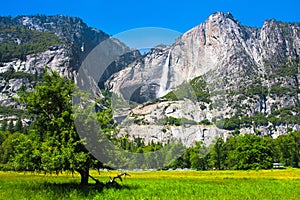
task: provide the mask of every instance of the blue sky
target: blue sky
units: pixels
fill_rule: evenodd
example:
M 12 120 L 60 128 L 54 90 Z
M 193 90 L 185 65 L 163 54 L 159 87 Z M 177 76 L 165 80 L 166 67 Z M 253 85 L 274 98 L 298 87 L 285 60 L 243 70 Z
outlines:
M 125 0 L 121 1 L 109 0 L 36 0 L 1 0 L 1 6 L 0 15 L 4 16 L 8 15 L 12 16 L 34 14 L 43 14 L 50 15 L 61 14 L 80 17 L 90 26 L 100 29 L 109 34 L 114 35 L 127 30 L 144 27 L 159 27 L 174 30 L 182 33 L 203 22 L 211 14 L 217 11 L 227 12 L 231 12 L 235 18 L 245 25 L 251 26 L 260 27 L 265 19 L 276 19 L 282 21 L 293 22 L 300 21 L 300 0 L 284 0 L 286 1 L 270 0 L 185 0 L 181 1 L 175 0 L 171 1 L 161 0 Z
M 9 15 L 13 16 L 27 14 L 46 14 L 50 15 L 57 14 L 63 14 L 73 16 L 77 16 L 81 18 L 89 25 L 95 27 L 113 35 L 133 28 L 148 27 L 159 27 L 172 29 L 180 32 L 184 32 L 201 23 L 211 14 L 217 11 L 231 12 L 235 18 L 245 25 L 260 27 L 265 19 L 269 19 L 274 18 L 283 21 L 300 21 L 300 0 L 283 0 L 285 1 L 269 0 L 187 0 L 179 1 L 175 0 L 171 1 L 159 0 L 125 0 L 121 1 L 109 0 L 28 0 L 1 0 L 1 6 L 0 15 Z

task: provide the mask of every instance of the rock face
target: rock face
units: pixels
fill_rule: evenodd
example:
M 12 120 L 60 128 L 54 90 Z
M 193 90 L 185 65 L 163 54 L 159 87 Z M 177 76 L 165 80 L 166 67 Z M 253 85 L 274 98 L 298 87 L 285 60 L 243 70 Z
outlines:
M 124 121 L 136 119 L 136 123 L 149 126 L 153 124 L 155 128 L 143 127 L 151 131 L 144 137 L 149 139 L 149 135 L 155 135 L 154 130 L 162 128 L 154 124 L 162 118 L 168 116 L 190 119 L 199 122 L 205 119 L 215 122 L 219 119 L 230 118 L 234 116 L 239 120 L 244 116 L 265 116 L 269 122 L 259 122 L 257 126 L 255 119 L 247 124 L 252 128 L 242 128 L 243 124 L 238 126 L 241 133 L 249 132 L 276 136 L 286 133 L 288 129 L 299 130 L 299 90 L 299 81 L 300 29 L 300 23 L 285 23 L 272 20 L 266 20 L 261 28 L 253 28 L 241 25 L 230 13 L 226 14 L 218 12 L 210 16 L 205 22 L 181 35 L 172 46 L 159 46 L 153 49 L 141 59 L 132 63 L 126 68 L 112 75 L 105 86 L 122 98 L 140 103 L 162 97 L 170 91 L 176 90 L 180 85 L 191 80 L 196 77 L 202 76 L 208 86 L 211 102 L 204 106 L 202 102 L 194 102 L 194 106 L 181 109 L 176 108 L 176 104 L 182 104 L 182 102 L 176 102 L 165 99 L 157 100 L 150 106 L 145 106 L 136 113 L 136 108 L 127 112 L 127 117 L 123 114 Z M 140 127 L 135 126 L 128 132 L 133 135 L 139 135 L 142 131 Z M 296 119 L 288 122 L 284 118 L 283 110 L 289 110 L 289 116 Z M 171 114 L 166 114 L 173 106 L 175 111 Z M 277 123 L 275 118 L 284 120 Z M 169 128 L 171 135 L 176 133 Z M 275 117 L 271 123 L 270 117 Z M 203 109 L 199 110 L 200 105 Z
M 219 86 L 219 82 L 218 78 L 230 78 L 235 83 L 239 83 L 249 79 L 258 75 L 268 75 L 266 63 L 271 61 L 274 65 L 282 59 L 297 59 L 300 52 L 300 25 L 287 23 L 277 22 L 273 20 L 265 22 L 261 29 L 248 27 L 242 25 L 229 14 L 219 12 L 210 16 L 205 22 L 181 35 L 171 47 L 156 47 L 142 59 L 133 63 L 127 68 L 114 75 L 107 84 L 112 91 L 126 99 L 136 100 L 137 102 L 144 101 L 166 95 L 160 91 L 162 87 L 164 91 L 173 90 L 182 83 L 198 76 L 208 74 L 207 79 L 209 83 L 213 83 Z M 134 97 L 131 96 L 128 88 L 135 88 Z
M 169 52 L 171 47 L 163 46 L 158 46 L 143 58 L 131 63 L 128 67 L 121 71 L 112 75 L 107 83 L 106 87 L 111 89 L 111 91 L 115 93 L 121 97 L 125 99 L 134 101 L 140 103 L 156 98 L 159 91 L 167 89 L 168 73 L 169 75 L 170 56 Z M 165 83 L 162 86 L 163 89 L 160 89 L 160 83 Z M 161 77 L 162 73 L 165 77 Z M 165 79 L 165 82 L 162 81 Z
M 181 141 L 188 146 L 193 145 L 195 141 L 202 141 L 208 146 L 216 136 L 226 138 L 232 134 L 245 133 L 276 136 L 285 133 L 289 130 L 299 131 L 300 102 L 299 87 L 300 23 L 285 23 L 267 19 L 261 28 L 254 28 L 241 25 L 231 14 L 218 12 L 208 17 L 206 21 L 183 34 L 170 46 L 157 46 L 143 56 L 137 51 L 132 51 L 119 41 L 98 30 L 88 27 L 81 19 L 63 16 L 42 16 L 0 17 L 0 26 L 13 30 L 18 30 L 20 35 L 5 31 L 0 31 L 0 49 L 21 49 L 19 56 L 4 60 L 0 64 L 0 106 L 20 107 L 13 99 L 19 90 L 32 90 L 35 84 L 39 81 L 45 65 L 50 69 L 57 71 L 63 76 L 73 79 L 77 82 L 79 86 L 93 91 L 96 95 L 102 96 L 98 87 L 108 89 L 119 97 L 117 101 L 124 105 L 115 105 L 115 118 L 120 124 L 120 135 L 129 135 L 133 137 L 142 137 L 145 142 L 156 141 L 164 142 L 173 141 Z M 32 29 L 32 34 L 43 33 L 54 33 L 58 38 L 54 43 L 39 51 L 30 52 L 24 55 L 23 49 L 19 47 L 26 43 L 21 33 Z M 131 101 L 127 107 L 123 99 Z M 178 98 L 183 92 L 185 96 Z M 80 66 L 92 66 L 85 68 Z
M 184 100 L 176 101 L 166 101 L 153 103 L 149 102 L 145 104 L 141 104 L 131 109 L 127 110 L 127 112 L 123 113 L 123 117 L 117 116 L 123 120 L 120 122 L 121 126 L 119 136 L 128 136 L 131 138 L 142 138 L 146 144 L 153 141 L 162 143 L 175 142 L 181 142 L 186 146 L 193 146 L 197 140 L 206 145 L 210 145 L 217 136 L 226 139 L 231 136 L 230 131 L 220 129 L 214 125 L 208 125 L 200 124 L 198 123 L 204 120 L 213 118 L 208 110 L 204 111 L 201 110 L 199 104 L 188 99 Z M 120 113 L 116 110 L 115 114 Z
M 67 54 L 66 46 L 62 45 L 58 46 L 52 47 L 44 52 L 39 53 L 32 55 L 27 55 L 25 61 L 21 61 L 20 59 L 16 59 L 10 62 L 2 63 L 2 67 L 0 69 L 0 73 L 4 73 L 12 70 L 14 74 L 16 72 L 21 72 L 28 75 L 32 74 L 32 77 L 36 76 L 34 81 L 28 77 L 19 77 L 13 78 L 8 80 L 2 79 L 1 95 L 0 100 L 2 106 L 6 106 L 15 105 L 15 101 L 13 101 L 12 97 L 16 97 L 21 87 L 31 90 L 34 86 L 37 81 L 38 77 L 43 73 L 45 66 L 58 72 L 65 77 L 74 78 L 74 70 L 69 69 L 71 57 Z
M 0 89 L 1 93 L 0 98 L 0 106 L 20 106 L 11 98 L 16 96 L 20 89 L 31 91 L 44 71 L 45 65 L 49 69 L 56 71 L 61 75 L 70 79 L 76 79 L 78 71 L 83 61 L 92 51 L 99 44 L 104 41 L 109 41 L 110 48 L 124 50 L 130 49 L 116 39 L 111 38 L 104 32 L 87 26 L 81 19 L 73 17 L 61 16 L 47 16 L 39 15 L 37 16 L 22 16 L 14 18 L 8 17 L 0 17 L 0 26 L 2 30 L 14 30 L 15 32 L 2 31 L 0 35 L 0 44 L 6 48 L 13 45 L 17 46 L 24 45 L 33 41 L 25 41 L 26 37 L 31 37 L 31 33 L 34 41 L 37 32 L 42 33 L 51 33 L 56 35 L 59 39 L 59 41 L 41 51 L 27 54 L 21 58 L 15 57 L 2 61 L 0 65 Z M 117 68 L 107 72 L 105 76 L 109 76 L 122 68 Z M 27 36 L 21 33 L 24 28 L 32 31 L 26 31 Z M 123 59 L 123 65 L 127 65 L 130 61 Z M 96 89 L 99 76 L 98 79 L 93 80 Z M 5 75 L 11 71 L 11 75 L 7 76 Z M 16 73 L 23 75 L 15 76 Z M 42 43 L 37 46 L 38 47 L 42 46 Z
M 213 143 L 216 137 L 221 137 L 225 139 L 231 135 L 227 131 L 221 130 L 216 127 L 206 126 L 199 126 L 195 125 L 189 126 L 172 126 L 150 125 L 132 125 L 125 128 L 121 129 L 120 136 L 128 135 L 131 138 L 135 137 L 142 138 L 146 145 L 152 142 L 158 143 L 157 142 L 165 144 L 169 142 L 182 142 L 182 144 L 188 147 L 195 145 L 195 142 L 198 141 L 203 142 L 204 145 L 208 146 Z

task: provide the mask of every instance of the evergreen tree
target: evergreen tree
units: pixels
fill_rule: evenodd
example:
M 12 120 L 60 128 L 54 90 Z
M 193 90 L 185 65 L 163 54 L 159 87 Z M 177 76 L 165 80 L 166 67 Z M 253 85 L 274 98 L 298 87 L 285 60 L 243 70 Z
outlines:
M 1 124 L 1 131 L 6 131 L 8 127 L 7 120 L 8 119 L 4 119 Z
M 217 138 L 216 142 L 210 154 L 211 161 L 214 167 L 215 168 L 220 170 L 220 169 L 224 168 L 225 159 L 225 155 L 224 142 L 223 138 Z
M 22 132 L 23 130 L 23 126 L 21 118 L 18 118 L 18 119 L 14 128 L 14 132 Z
M 11 133 L 15 132 L 14 131 L 14 124 L 13 120 L 9 120 L 11 121 L 8 123 L 8 126 L 7 130 Z

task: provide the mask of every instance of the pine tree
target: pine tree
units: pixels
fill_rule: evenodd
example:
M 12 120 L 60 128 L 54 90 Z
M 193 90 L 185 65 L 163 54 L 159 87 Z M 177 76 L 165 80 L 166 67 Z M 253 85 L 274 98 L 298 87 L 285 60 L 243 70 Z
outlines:
M 8 126 L 7 130 L 11 133 L 15 132 L 14 131 L 14 124 L 13 120 L 9 120 L 11 121 L 8 123 Z
M 18 118 L 18 119 L 14 128 L 14 132 L 22 132 L 23 128 L 23 126 L 21 118 Z
M 4 119 L 1 124 L 1 131 L 6 131 L 8 127 L 7 119 Z

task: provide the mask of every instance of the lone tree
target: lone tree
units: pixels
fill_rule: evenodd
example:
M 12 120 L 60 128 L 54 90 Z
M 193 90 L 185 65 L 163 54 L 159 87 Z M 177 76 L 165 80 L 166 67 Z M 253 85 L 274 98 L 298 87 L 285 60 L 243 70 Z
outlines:
M 83 142 L 77 134 L 74 122 L 74 115 L 72 112 L 72 96 L 75 86 L 70 80 L 60 77 L 58 73 L 53 71 L 50 73 L 46 72 L 41 83 L 36 86 L 34 91 L 30 92 L 25 92 L 21 94 L 20 101 L 26 104 L 26 110 L 34 119 L 28 134 L 18 140 L 18 144 L 15 148 L 15 152 L 10 161 L 11 166 L 16 170 L 37 171 L 54 173 L 59 173 L 66 170 L 79 172 L 81 176 L 81 184 L 88 184 L 89 172 L 89 168 L 101 165 L 86 149 Z

